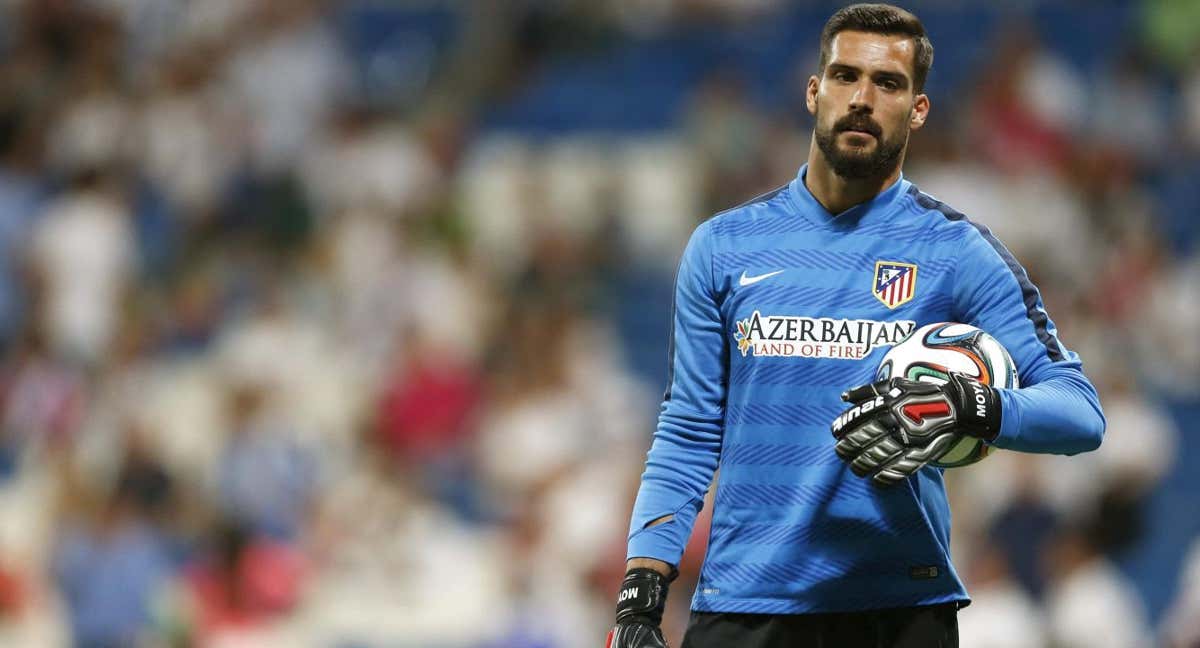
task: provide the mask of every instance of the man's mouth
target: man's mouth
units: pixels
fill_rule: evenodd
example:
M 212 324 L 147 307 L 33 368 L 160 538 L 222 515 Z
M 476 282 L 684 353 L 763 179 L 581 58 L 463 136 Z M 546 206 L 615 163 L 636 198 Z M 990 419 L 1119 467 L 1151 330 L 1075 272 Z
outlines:
M 853 128 L 846 128 L 841 131 L 843 132 L 854 133 L 858 134 L 867 135 L 873 137 L 877 137 L 873 131 L 865 129 Z
M 847 132 L 868 135 L 877 139 L 880 137 L 880 128 L 869 119 L 851 119 L 844 120 L 839 124 L 835 124 L 835 127 L 839 133 Z

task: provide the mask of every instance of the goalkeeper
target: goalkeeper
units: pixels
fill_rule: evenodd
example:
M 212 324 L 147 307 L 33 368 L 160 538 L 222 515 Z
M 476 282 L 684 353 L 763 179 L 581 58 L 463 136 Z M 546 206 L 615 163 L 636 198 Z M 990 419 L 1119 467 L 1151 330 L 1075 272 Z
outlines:
M 921 129 L 931 111 L 923 88 L 934 52 L 918 18 L 890 5 L 855 5 L 834 13 L 822 31 L 818 69 L 808 82 L 806 101 L 816 123 L 807 162 L 791 183 L 700 224 L 684 251 L 675 285 L 668 386 L 631 520 L 628 542 L 628 572 L 617 598 L 616 623 L 607 640 L 612 648 L 665 646 L 659 626 L 670 583 L 714 472 L 720 468 L 707 553 L 692 603 L 683 648 L 827 646 L 957 647 L 957 610 L 970 601 L 949 554 L 950 518 L 941 469 L 929 465 L 957 435 L 973 435 L 998 448 L 1035 453 L 1073 454 L 1098 448 L 1106 426 L 1095 390 L 1082 371 L 1078 356 L 1063 345 L 1035 287 L 1019 263 L 988 230 L 919 190 L 900 174 L 910 132 Z M 941 388 L 899 380 L 870 384 L 881 355 L 916 326 L 939 321 L 967 322 L 992 334 L 1011 352 L 1020 373 L 1021 390 L 995 389 L 959 375 Z M 918 400 L 953 413 L 951 423 L 934 434 L 919 434 L 892 410 Z

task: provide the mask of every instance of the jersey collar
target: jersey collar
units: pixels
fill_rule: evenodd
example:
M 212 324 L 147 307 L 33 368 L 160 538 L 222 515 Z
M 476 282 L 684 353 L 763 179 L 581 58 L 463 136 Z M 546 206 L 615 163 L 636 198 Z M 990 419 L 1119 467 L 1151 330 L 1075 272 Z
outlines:
M 805 182 L 808 166 L 806 162 L 800 169 L 796 177 L 789 185 L 789 194 L 801 215 L 823 229 L 843 230 L 852 228 L 866 220 L 874 220 L 882 218 L 893 212 L 894 204 L 903 197 L 911 184 L 905 180 L 902 173 L 895 182 L 871 199 L 850 208 L 836 215 L 831 213 L 812 195 Z

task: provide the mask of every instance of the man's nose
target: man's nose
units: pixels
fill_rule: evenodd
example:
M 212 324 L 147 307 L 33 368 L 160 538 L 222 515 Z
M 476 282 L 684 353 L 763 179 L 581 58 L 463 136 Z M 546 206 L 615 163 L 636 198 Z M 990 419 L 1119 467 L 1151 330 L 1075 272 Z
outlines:
M 857 85 L 854 93 L 851 98 L 849 108 L 851 112 L 863 112 L 868 114 L 872 112 L 875 98 L 875 91 L 874 84 L 867 79 L 861 79 Z

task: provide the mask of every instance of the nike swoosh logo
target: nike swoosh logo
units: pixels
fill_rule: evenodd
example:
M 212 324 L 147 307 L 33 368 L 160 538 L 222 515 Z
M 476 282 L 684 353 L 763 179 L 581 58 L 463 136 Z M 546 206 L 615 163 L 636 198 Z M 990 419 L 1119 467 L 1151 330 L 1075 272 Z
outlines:
M 748 286 L 763 280 L 782 273 L 785 271 L 783 270 L 776 271 L 764 274 L 750 277 L 747 277 L 744 270 L 739 280 L 739 286 Z

